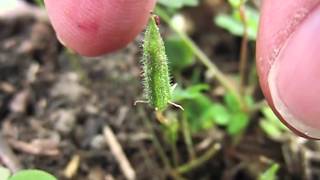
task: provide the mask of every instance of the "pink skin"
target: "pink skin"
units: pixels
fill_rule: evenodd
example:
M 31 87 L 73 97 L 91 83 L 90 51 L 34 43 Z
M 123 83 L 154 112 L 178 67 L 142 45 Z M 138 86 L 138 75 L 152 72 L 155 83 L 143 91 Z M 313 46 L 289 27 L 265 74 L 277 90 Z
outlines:
M 135 38 L 139 32 L 141 32 L 147 22 L 156 0 L 45 0 L 45 4 L 51 21 L 59 39 L 67 46 L 82 55 L 89 56 L 97 56 L 114 51 L 125 46 Z
M 257 65 L 260 79 L 260 83 L 267 100 L 275 112 L 286 125 L 299 135 L 315 139 L 320 139 L 320 0 L 297 0 L 293 1 L 271 0 L 264 0 L 262 8 L 262 13 L 257 44 Z
M 280 119 L 291 129 L 299 135 L 320 140 L 320 19 L 320 0 L 296 0 L 292 1 L 284 0 L 263 0 L 260 27 L 257 44 L 257 64 L 260 80 L 260 84 L 268 102 Z M 52 23 L 60 39 L 69 47 L 75 50 L 80 54 L 88 56 L 96 56 L 111 52 L 123 47 L 132 40 L 144 27 L 149 17 L 149 14 L 155 4 L 155 0 L 44 0 Z

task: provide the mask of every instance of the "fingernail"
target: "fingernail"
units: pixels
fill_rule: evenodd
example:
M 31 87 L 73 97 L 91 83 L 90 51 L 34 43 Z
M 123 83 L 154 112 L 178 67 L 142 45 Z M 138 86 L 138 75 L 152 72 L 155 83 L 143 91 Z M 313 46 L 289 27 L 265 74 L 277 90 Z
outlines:
M 320 138 L 320 7 L 319 7 L 313 11 L 291 35 L 281 50 L 277 60 L 273 63 L 268 76 L 268 81 L 273 103 L 278 112 L 288 124 L 308 137 L 316 138 Z

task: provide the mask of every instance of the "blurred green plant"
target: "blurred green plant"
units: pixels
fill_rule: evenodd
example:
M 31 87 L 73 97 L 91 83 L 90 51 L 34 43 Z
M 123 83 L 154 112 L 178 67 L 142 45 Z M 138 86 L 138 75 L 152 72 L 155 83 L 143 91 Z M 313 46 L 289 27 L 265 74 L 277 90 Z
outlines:
M 44 5 L 44 1 L 42 0 L 35 0 L 35 2 L 38 6 L 43 7 Z
M 172 115 L 168 115 L 165 117 L 169 120 L 168 121 L 162 124 L 162 128 L 165 138 L 170 144 L 175 144 L 178 139 L 178 132 L 180 128 L 180 126 L 179 122 L 175 116 L 174 114 L 170 114 Z
M 169 62 L 169 64 L 170 68 L 173 73 L 178 73 L 185 68 L 191 65 L 195 62 L 195 58 L 194 54 L 189 46 L 178 36 L 170 36 L 165 39 L 165 42 L 166 52 Z
M 279 164 L 275 163 L 270 166 L 272 167 L 270 167 L 264 172 L 259 176 L 259 180 L 277 180 L 278 178 L 277 179 L 277 174 L 280 168 Z
M 286 126 L 281 123 L 281 122 L 273 112 L 270 107 L 266 106 L 262 108 L 261 111 L 264 117 L 260 120 L 259 124 L 262 130 L 272 139 L 277 140 L 284 136 L 283 135 L 284 133 L 289 132 Z
M 215 15 L 214 21 L 216 25 L 226 30 L 232 34 L 238 36 L 242 36 L 244 33 L 244 27 L 240 14 L 239 7 L 241 4 L 241 0 L 228 0 L 229 3 L 232 8 L 232 12 L 229 14 L 220 14 L 216 16 Z M 246 18 L 247 28 L 248 38 L 251 40 L 256 40 L 258 29 L 259 16 L 259 12 L 255 9 L 249 6 L 245 5 Z
M 239 103 L 233 95 L 229 93 L 225 94 L 224 99 L 224 103 L 215 102 L 203 93 L 209 89 L 209 87 L 207 84 L 200 84 L 196 85 L 193 85 L 185 89 L 177 88 L 173 95 L 174 100 L 181 103 L 185 109 L 184 113 L 190 125 L 191 132 L 196 133 L 200 131 L 209 129 L 216 125 L 226 128 L 228 135 L 235 136 L 244 131 L 247 127 L 249 123 L 249 116 L 247 113 L 243 112 Z M 251 97 L 247 97 L 247 104 L 253 104 L 253 101 Z
M 9 169 L 2 167 L 0 167 L 0 179 L 3 180 L 57 180 L 55 177 L 48 173 L 44 171 L 40 170 L 33 169 L 27 170 L 23 170 L 16 173 L 10 177 L 11 174 Z
M 199 4 L 199 0 L 158 0 L 158 3 L 167 7 L 177 9 L 181 8 L 185 6 L 197 6 Z
M 170 169 L 179 174 L 184 174 L 199 166 L 211 158 L 219 149 L 219 143 L 213 144 L 203 152 L 199 152 L 195 147 L 193 143 L 193 138 L 198 133 L 217 127 L 224 130 L 233 139 L 235 144 L 239 141 L 249 125 L 252 114 L 262 109 L 260 103 L 256 103 L 251 92 L 242 92 L 240 86 L 223 73 L 193 40 L 187 33 L 177 26 L 173 20 L 179 12 L 178 8 L 191 5 L 182 0 L 158 0 L 161 6 L 157 6 L 155 11 L 162 19 L 177 34 L 168 36 L 165 40 L 166 53 L 169 61 L 169 65 L 177 81 L 181 80 L 181 72 L 190 66 L 194 64 L 196 59 L 203 64 L 207 71 L 213 74 L 217 81 L 225 90 L 221 101 L 221 96 L 211 96 L 209 91 L 212 87 L 202 81 L 203 67 L 199 66 L 194 68 L 192 72 L 192 80 L 187 82 L 183 81 L 178 84 L 186 85 L 186 88 L 178 87 L 173 92 L 172 101 L 181 103 L 185 111 L 174 112 L 169 110 L 164 115 L 165 121 L 161 126 L 161 134 L 165 137 L 166 143 L 171 145 L 173 158 L 169 159 L 166 154 L 167 151 L 160 144 L 155 134 L 153 137 L 161 158 L 166 169 Z M 217 25 L 229 31 L 233 34 L 238 36 L 242 36 L 244 40 L 241 47 L 247 47 L 247 36 L 252 40 L 256 39 L 259 15 L 257 10 L 245 5 L 243 0 L 228 0 L 229 3 L 232 8 L 231 14 L 222 14 L 215 18 Z M 182 133 L 188 154 L 189 162 L 182 164 L 179 163 L 179 151 L 176 147 L 178 141 L 180 145 L 181 132 Z M 272 177 L 273 172 L 275 177 L 277 171 L 272 167 L 265 172 L 260 176 L 268 178 Z M 270 118 L 268 112 L 264 117 L 266 124 L 270 124 Z M 246 49 L 240 53 L 245 55 L 239 59 L 248 59 Z

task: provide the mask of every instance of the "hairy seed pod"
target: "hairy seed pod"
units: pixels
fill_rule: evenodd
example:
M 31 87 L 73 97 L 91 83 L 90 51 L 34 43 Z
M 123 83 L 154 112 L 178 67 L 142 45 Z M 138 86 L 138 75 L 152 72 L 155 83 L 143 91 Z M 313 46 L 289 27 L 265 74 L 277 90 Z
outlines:
M 144 73 L 144 92 L 149 104 L 153 107 L 158 111 L 164 110 L 170 102 L 171 96 L 171 92 L 170 79 L 168 67 L 167 58 L 163 41 L 158 28 L 156 21 L 155 16 L 153 16 L 150 18 L 148 26 L 146 30 L 145 35 L 143 47 L 143 56 L 142 60 Z

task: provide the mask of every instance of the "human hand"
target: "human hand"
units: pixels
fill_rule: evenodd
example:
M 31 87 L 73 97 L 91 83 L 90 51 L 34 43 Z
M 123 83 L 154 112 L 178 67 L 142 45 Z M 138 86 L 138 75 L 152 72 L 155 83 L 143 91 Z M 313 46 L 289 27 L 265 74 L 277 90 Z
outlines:
M 301 136 L 320 139 L 320 44 L 320 0 L 297 0 L 293 1 L 273 0 L 263 0 L 260 28 L 257 44 L 257 64 L 261 85 L 267 100 L 278 116 L 287 126 Z
M 89 56 L 96 56 L 111 52 L 123 47 L 135 38 L 140 31 L 142 31 L 157 0 L 45 0 L 45 5 L 54 28 L 60 41 L 73 50 L 82 55 Z
M 298 134 L 305 137 L 320 138 L 320 120 L 317 119 L 320 117 L 320 84 L 318 79 L 320 76 L 320 62 L 319 58 L 320 48 L 320 38 L 319 34 L 320 26 L 320 0 L 297 0 L 293 1 L 263 0 L 260 27 L 257 44 L 257 65 L 260 78 L 260 83 L 267 100 L 276 113 L 286 125 Z M 155 0 L 74 0 L 70 1 L 66 0 L 45 0 L 46 7 L 48 11 L 50 19 L 59 37 L 66 45 L 80 54 L 88 56 L 96 56 L 119 49 L 134 39 L 134 38 L 143 28 L 149 18 L 149 14 L 155 4 Z

